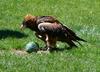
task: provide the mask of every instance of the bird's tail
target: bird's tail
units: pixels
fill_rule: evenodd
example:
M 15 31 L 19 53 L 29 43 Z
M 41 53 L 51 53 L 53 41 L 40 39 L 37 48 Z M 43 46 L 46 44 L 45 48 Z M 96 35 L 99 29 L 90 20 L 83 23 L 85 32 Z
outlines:
M 70 29 L 65 26 L 63 26 L 65 30 L 65 33 L 69 35 L 69 37 L 76 41 L 77 40 L 85 42 L 87 42 L 87 41 L 79 37 L 74 33 L 76 32 L 74 32 Z
M 80 41 L 87 42 L 87 41 L 77 36 L 75 38 Z

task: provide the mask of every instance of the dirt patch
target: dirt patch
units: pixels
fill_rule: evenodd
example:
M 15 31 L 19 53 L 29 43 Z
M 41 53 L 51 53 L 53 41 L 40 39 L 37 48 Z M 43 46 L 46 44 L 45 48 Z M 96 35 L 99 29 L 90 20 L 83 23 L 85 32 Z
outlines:
M 27 55 L 28 53 L 24 50 L 20 50 L 12 49 L 11 52 L 16 55 Z

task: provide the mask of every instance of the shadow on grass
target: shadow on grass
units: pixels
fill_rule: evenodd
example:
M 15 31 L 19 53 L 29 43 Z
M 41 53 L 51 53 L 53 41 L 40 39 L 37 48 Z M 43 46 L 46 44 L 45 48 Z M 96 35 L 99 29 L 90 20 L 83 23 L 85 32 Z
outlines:
M 53 51 L 59 52 L 60 51 L 64 51 L 73 49 L 77 49 L 75 47 L 71 48 L 69 47 L 65 48 L 67 47 L 63 48 L 54 48 Z
M 78 49 L 80 47 L 76 46 L 78 47 L 72 47 L 64 46 L 64 48 L 61 48 L 57 47 L 59 48 L 54 48 L 52 51 L 52 52 L 57 51 L 55 52 L 59 52 L 62 51 L 60 52 L 68 50 Z
M 0 30 L 0 39 L 4 39 L 9 37 L 16 38 L 21 38 L 29 36 L 25 34 L 18 31 L 17 31 L 6 29 L 2 30 Z
M 66 47 L 62 48 L 57 48 L 59 47 L 55 48 L 53 48 L 49 51 L 52 52 L 62 52 L 68 50 L 77 49 L 79 47 L 72 47 L 72 48 L 64 46 Z M 40 48 L 38 51 L 40 50 L 45 51 L 47 51 L 47 48 Z

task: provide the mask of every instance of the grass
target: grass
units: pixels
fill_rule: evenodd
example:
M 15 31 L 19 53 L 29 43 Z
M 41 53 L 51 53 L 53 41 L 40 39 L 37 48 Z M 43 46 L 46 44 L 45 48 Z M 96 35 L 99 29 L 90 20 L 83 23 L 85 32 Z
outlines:
M 0 72 L 100 72 L 100 23 L 99 25 L 100 17 L 100 1 L 98 0 L 46 0 L 21 0 L 0 0 Z M 79 46 L 79 48 L 75 49 L 67 50 L 56 52 L 49 54 L 38 54 L 34 53 L 25 55 L 18 55 L 14 53 L 13 53 L 12 49 L 24 49 L 25 45 L 29 42 L 31 41 L 35 41 L 39 43 L 40 46 L 44 46 L 44 44 L 42 41 L 35 37 L 35 36 L 32 31 L 31 31 L 27 29 L 22 32 L 20 31 L 19 27 L 23 19 L 23 17 L 27 14 L 31 14 L 36 16 L 45 15 L 50 15 L 54 16 L 64 24 L 76 32 L 76 34 L 82 38 L 83 38 L 89 42 L 85 43 L 82 42 L 83 47 Z M 64 45 L 66 45 L 62 43 L 58 43 L 60 47 L 58 48 L 64 48 Z

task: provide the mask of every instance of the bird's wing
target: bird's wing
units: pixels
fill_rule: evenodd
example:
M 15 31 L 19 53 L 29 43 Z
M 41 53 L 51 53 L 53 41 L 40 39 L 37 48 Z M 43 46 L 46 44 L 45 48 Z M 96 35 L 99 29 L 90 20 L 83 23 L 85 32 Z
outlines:
M 52 32 L 59 30 L 63 29 L 62 28 L 62 26 L 56 23 L 40 23 L 38 26 L 38 28 L 39 30 L 44 32 L 49 31 L 54 31 Z
M 79 40 L 82 41 L 86 41 L 80 38 L 70 29 L 66 27 L 56 23 L 57 22 L 53 23 L 48 23 L 44 22 L 46 23 L 41 23 L 38 25 L 38 29 L 42 32 L 50 34 L 48 35 L 53 35 L 54 37 L 54 35 L 60 37 L 64 36 L 69 38 L 71 40 L 75 41 Z M 58 36 L 58 35 L 59 35 L 60 36 Z
M 54 23 L 54 22 L 58 22 L 59 21 L 55 18 L 51 16 L 41 16 L 37 17 L 37 19 L 36 24 L 37 22 L 37 24 L 45 22 Z

